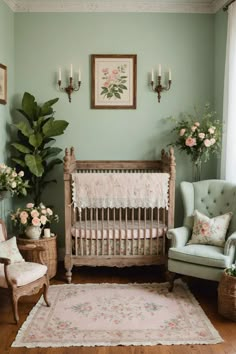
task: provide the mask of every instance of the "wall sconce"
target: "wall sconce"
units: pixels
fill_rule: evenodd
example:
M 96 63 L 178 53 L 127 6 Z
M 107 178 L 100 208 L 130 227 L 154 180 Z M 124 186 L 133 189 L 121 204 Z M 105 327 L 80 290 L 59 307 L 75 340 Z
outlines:
M 79 68 L 78 73 L 78 84 L 74 86 L 73 83 L 73 67 L 71 63 L 70 70 L 69 85 L 66 87 L 61 87 L 61 68 L 59 68 L 58 77 L 58 87 L 60 91 L 65 92 L 67 93 L 69 100 L 70 103 L 71 101 L 71 94 L 75 91 L 79 91 L 81 84 L 81 72 Z
M 169 68 L 169 73 L 168 86 L 162 86 L 161 81 L 161 64 L 159 64 L 159 68 L 157 78 L 157 84 L 155 87 L 154 80 L 154 72 L 152 68 L 151 77 L 151 82 L 152 90 L 157 93 L 158 102 L 160 103 L 161 96 L 161 92 L 170 90 L 171 84 L 172 83 L 171 76 L 171 71 Z

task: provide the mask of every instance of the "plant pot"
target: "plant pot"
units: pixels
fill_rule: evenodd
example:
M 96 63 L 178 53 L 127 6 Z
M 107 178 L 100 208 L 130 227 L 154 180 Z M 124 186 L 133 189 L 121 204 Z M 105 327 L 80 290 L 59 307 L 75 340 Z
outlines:
M 223 316 L 234 321 L 236 321 L 236 277 L 229 275 L 224 271 L 224 272 L 221 279 L 219 283 L 218 292 L 218 312 Z
M 41 235 L 41 228 L 38 226 L 30 225 L 32 226 L 28 226 L 25 231 L 25 236 L 26 234 L 27 238 L 32 239 L 39 239 Z
M 1 192 L 0 190 L 0 201 L 1 201 L 6 198 L 9 198 L 10 196 L 10 192 L 6 190 L 2 190 Z

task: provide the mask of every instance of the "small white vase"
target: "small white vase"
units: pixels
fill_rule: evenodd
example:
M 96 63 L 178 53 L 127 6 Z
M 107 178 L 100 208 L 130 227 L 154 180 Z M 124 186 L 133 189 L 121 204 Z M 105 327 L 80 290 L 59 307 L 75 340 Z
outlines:
M 27 238 L 32 239 L 39 239 L 41 235 L 41 228 L 38 226 L 31 225 L 26 228 L 25 233 L 27 237 Z

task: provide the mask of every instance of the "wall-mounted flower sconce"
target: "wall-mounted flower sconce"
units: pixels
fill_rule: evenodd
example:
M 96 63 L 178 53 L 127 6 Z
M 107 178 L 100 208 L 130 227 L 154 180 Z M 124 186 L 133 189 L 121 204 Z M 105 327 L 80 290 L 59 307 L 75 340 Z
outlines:
M 154 80 L 154 72 L 152 68 L 151 77 L 151 82 L 152 90 L 157 93 L 158 102 L 160 102 L 161 96 L 161 92 L 170 90 L 171 84 L 172 83 L 171 76 L 171 71 L 169 68 L 168 79 L 168 85 L 166 86 L 162 86 L 161 81 L 162 75 L 161 68 L 161 64 L 159 64 L 157 79 L 157 84 L 155 87 Z
M 59 68 L 58 77 L 58 86 L 60 91 L 65 92 L 67 93 L 69 100 L 70 103 L 71 101 L 71 94 L 75 91 L 79 91 L 81 84 L 81 72 L 79 68 L 78 73 L 78 81 L 77 85 L 73 85 L 73 67 L 71 63 L 70 70 L 69 85 L 66 87 L 61 87 L 61 82 L 62 84 L 61 77 L 61 68 Z

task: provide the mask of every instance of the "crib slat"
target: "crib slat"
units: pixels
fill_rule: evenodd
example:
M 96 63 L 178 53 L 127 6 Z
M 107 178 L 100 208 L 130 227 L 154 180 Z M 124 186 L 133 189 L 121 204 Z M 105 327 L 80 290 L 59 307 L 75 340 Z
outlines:
M 96 225 L 95 231 L 95 235 L 96 241 L 95 239 L 96 243 L 96 255 L 98 255 L 98 208 L 95 208 Z
M 140 255 L 140 225 L 141 211 L 139 206 L 138 211 L 138 255 Z
M 101 243 L 102 241 L 101 250 L 103 256 L 104 254 L 104 208 L 102 208 L 101 211 L 102 211 L 101 216 L 101 230 L 102 234 Z
M 121 256 L 122 237 L 122 210 L 123 209 L 119 208 L 119 235 L 120 245 L 119 249 L 120 248 L 119 250 Z
M 166 234 L 163 228 L 163 232 L 162 245 L 163 245 L 162 254 L 165 255 L 165 248 Z M 164 216 L 163 214 L 163 224 L 166 225 L 166 209 L 164 209 L 163 212 Z
M 87 208 L 85 208 L 85 255 L 87 255 Z
M 116 255 L 116 240 L 115 235 L 116 227 L 115 229 L 116 221 L 116 215 L 115 211 L 116 211 L 114 207 L 113 209 L 113 236 L 114 248 L 113 246 L 114 251 L 114 255 Z
M 92 230 L 93 214 L 93 208 L 91 208 L 90 211 L 90 255 L 92 255 L 92 241 L 93 243 L 92 234 L 93 230 Z
M 147 209 L 145 207 L 144 209 L 144 239 L 143 243 L 144 247 L 143 245 L 144 249 L 144 255 L 146 255 L 146 235 L 147 231 L 146 220 L 146 213 Z M 150 230 L 149 231 L 150 233 Z
M 110 255 L 110 226 L 109 224 L 110 217 L 109 213 L 110 215 L 110 210 L 108 207 L 107 212 L 107 254 Z
M 127 256 L 128 252 L 128 232 L 127 217 L 127 208 L 125 208 L 125 234 L 126 238 L 125 245 L 125 253 Z
M 151 221 L 150 225 L 151 223 L 150 228 L 151 228 L 150 232 L 151 230 L 150 235 L 150 255 L 154 254 L 153 253 L 153 208 L 151 208 Z
M 79 218 L 76 217 L 76 215 L 78 211 L 78 209 L 76 208 L 74 208 L 73 215 L 74 222 L 75 228 L 75 254 L 77 257 L 78 253 L 78 244 L 77 239 L 78 241 L 78 236 L 76 235 L 80 235 L 80 232 L 78 223 L 80 223 L 80 222 Z M 78 233 L 77 230 L 77 226 L 78 228 Z M 78 222 L 75 221 L 79 220 Z
M 131 251 L 133 256 L 134 254 L 134 209 L 133 207 L 131 212 L 132 216 L 132 243 L 131 247 L 132 249 Z
M 160 220 L 159 207 L 157 210 L 157 246 L 156 244 L 157 250 L 157 254 L 159 254 L 159 238 L 160 224 Z

